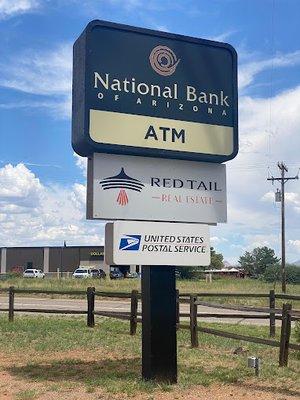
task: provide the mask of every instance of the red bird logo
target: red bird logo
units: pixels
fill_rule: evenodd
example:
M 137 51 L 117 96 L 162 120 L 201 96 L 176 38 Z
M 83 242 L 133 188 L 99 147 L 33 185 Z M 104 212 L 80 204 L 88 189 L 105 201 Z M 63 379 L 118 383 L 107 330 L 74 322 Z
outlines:
M 99 182 L 103 189 L 104 190 L 116 189 L 120 189 L 116 201 L 120 206 L 124 206 L 128 204 L 129 200 L 126 190 L 130 190 L 134 191 L 141 192 L 141 191 L 145 185 L 137 179 L 130 177 L 125 173 L 124 168 L 122 168 L 119 174 L 115 176 L 105 178 Z

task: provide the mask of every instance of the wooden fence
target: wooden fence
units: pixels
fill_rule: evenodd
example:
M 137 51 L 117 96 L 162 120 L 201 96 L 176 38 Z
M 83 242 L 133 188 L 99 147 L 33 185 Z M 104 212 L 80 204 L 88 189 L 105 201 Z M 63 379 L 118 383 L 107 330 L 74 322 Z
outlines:
M 291 329 L 292 320 L 300 320 L 300 310 L 292 310 L 292 304 L 283 304 L 282 309 L 275 309 L 275 295 L 272 290 L 270 297 L 270 304 L 273 308 L 251 307 L 211 303 L 201 301 L 198 297 L 219 296 L 226 296 L 226 294 L 196 294 L 190 295 L 188 300 L 186 294 L 181 296 L 181 302 L 190 304 L 190 313 L 180 313 L 180 317 L 190 317 L 190 325 L 179 324 L 179 328 L 190 330 L 191 344 L 192 347 L 199 347 L 198 336 L 198 332 L 200 332 L 233 339 L 266 345 L 274 347 L 279 347 L 279 366 L 287 366 L 288 360 L 289 349 L 296 350 L 300 350 L 300 345 L 296 344 L 290 343 Z M 281 328 L 280 341 L 273 340 L 242 335 L 199 326 L 198 322 L 198 318 L 230 318 L 253 319 L 270 319 L 270 337 L 275 337 L 275 320 L 281 320 Z M 198 305 L 209 307 L 239 311 L 243 311 L 243 313 L 234 313 L 230 314 L 220 313 L 198 313 Z M 256 297 L 252 294 L 236 294 L 240 297 Z M 295 300 L 300 300 L 300 296 L 291 296 Z M 263 294 L 258 297 L 269 297 L 269 295 Z M 284 299 L 289 299 L 288 295 L 284 295 Z M 257 314 L 244 313 L 251 311 Z M 228 296 L 233 297 L 233 292 Z M 281 299 L 281 294 L 276 297 Z
M 276 308 L 276 299 L 293 300 L 300 300 L 300 296 L 281 294 L 277 294 L 272 290 L 267 294 L 222 293 L 209 293 L 189 294 L 181 293 L 177 290 L 176 320 L 178 329 L 186 329 L 190 331 L 191 347 L 195 348 L 199 346 L 199 340 L 198 336 L 199 332 L 249 342 L 266 345 L 279 348 L 279 366 L 287 366 L 289 350 L 300 350 L 300 344 L 290 343 L 291 329 L 291 325 L 292 321 L 300 320 L 300 310 L 292 310 L 292 304 L 283 304 L 282 309 Z M 119 292 L 104 292 L 96 291 L 94 287 L 88 287 L 86 291 L 67 291 L 31 289 L 18 289 L 11 287 L 9 288 L 0 290 L 2 293 L 8 291 L 8 308 L 0 308 L 0 311 L 8 312 L 8 320 L 13 323 L 15 313 L 20 312 L 29 313 L 82 314 L 87 316 L 87 326 L 95 327 L 95 315 L 125 320 L 129 320 L 130 324 L 130 335 L 136 335 L 137 324 L 142 322 L 141 315 L 138 311 L 138 302 L 142 296 L 134 289 L 131 293 Z M 279 341 L 268 339 L 242 335 L 215 329 L 203 327 L 199 324 L 199 318 L 216 318 L 263 319 L 269 319 L 269 333 L 270 337 L 275 337 L 276 329 L 275 320 L 281 320 L 281 329 Z M 14 304 L 15 296 L 17 293 L 37 294 L 86 295 L 87 306 L 86 310 L 26 308 L 16 308 Z M 269 298 L 269 308 L 259 307 L 240 306 L 236 305 L 212 303 L 201 300 L 204 297 L 233 297 L 256 298 Z M 95 300 L 96 296 L 104 298 L 113 298 L 130 299 L 130 312 L 116 311 L 95 311 Z M 240 313 L 198 313 L 198 306 L 202 306 L 238 311 Z M 189 313 L 180 313 L 180 304 L 189 304 Z M 189 324 L 180 324 L 180 318 L 189 317 Z

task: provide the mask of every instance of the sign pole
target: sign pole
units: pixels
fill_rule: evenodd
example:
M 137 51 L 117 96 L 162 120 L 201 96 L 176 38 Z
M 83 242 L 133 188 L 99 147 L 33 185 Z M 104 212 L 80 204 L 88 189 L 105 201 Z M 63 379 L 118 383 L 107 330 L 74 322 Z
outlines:
M 142 377 L 146 380 L 155 380 L 163 382 L 173 383 L 177 383 L 177 347 L 176 324 L 176 299 L 175 276 L 175 267 L 169 266 L 143 266 L 142 269 Z

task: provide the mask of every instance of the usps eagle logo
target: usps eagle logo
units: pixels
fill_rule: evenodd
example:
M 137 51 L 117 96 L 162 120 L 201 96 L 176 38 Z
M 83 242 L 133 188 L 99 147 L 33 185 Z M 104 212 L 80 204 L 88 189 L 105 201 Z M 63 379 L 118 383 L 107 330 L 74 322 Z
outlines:
M 119 249 L 119 250 L 126 251 L 138 251 L 140 247 L 141 239 L 141 235 L 123 235 L 120 240 Z
M 129 201 L 127 191 L 141 192 L 145 185 L 137 179 L 131 177 L 126 174 L 124 168 L 122 168 L 119 174 L 114 176 L 105 178 L 99 182 L 103 190 L 119 189 L 116 201 L 121 206 L 127 205 Z

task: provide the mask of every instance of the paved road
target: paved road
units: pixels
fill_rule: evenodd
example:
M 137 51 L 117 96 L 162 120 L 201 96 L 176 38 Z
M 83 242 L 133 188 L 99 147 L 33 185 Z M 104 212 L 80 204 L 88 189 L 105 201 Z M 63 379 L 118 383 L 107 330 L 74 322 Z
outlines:
M 15 297 L 15 308 L 37 308 L 41 310 L 46 309 L 73 310 L 86 310 L 86 300 L 80 299 L 56 299 L 32 297 L 33 298 L 25 297 Z M 95 311 L 130 311 L 130 300 L 102 300 L 96 299 L 95 304 Z M 205 321 L 210 322 L 217 322 L 262 325 L 269 325 L 269 320 L 253 319 L 227 318 L 222 319 L 218 318 L 205 318 Z M 198 306 L 198 313 L 218 313 L 233 314 L 240 313 L 237 311 L 212 308 L 210 307 Z M 8 307 L 8 297 L 0 297 L 0 308 Z M 189 304 L 180 304 L 180 312 L 187 313 L 189 312 Z M 276 321 L 276 324 L 280 325 L 280 321 Z M 187 320 L 187 318 L 182 318 L 182 320 Z

